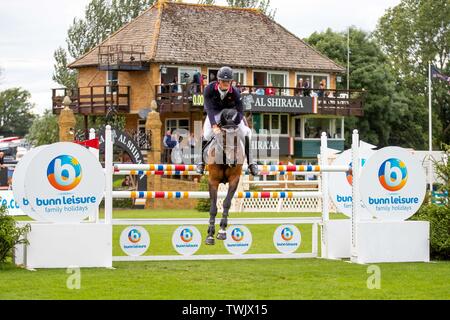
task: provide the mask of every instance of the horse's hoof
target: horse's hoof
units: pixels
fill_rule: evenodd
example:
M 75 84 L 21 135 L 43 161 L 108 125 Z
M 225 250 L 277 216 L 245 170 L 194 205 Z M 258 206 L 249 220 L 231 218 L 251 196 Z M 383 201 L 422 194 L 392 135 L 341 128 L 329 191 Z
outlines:
M 217 239 L 220 240 L 226 240 L 227 236 L 226 231 L 222 231 L 224 232 L 219 232 L 217 235 Z
M 208 236 L 205 241 L 205 244 L 208 245 L 215 245 L 215 240 L 213 236 Z

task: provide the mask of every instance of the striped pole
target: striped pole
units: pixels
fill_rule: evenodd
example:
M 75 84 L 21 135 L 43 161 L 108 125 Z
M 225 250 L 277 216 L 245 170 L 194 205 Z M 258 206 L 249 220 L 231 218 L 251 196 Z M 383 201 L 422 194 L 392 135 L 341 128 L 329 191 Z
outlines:
M 317 166 L 309 165 L 259 165 L 258 167 L 260 171 L 267 172 L 278 172 L 282 171 L 291 172 L 345 172 L 349 170 L 349 166 L 325 166 L 315 165 Z M 174 171 L 176 172 L 191 171 L 195 171 L 197 167 L 196 165 L 179 165 L 157 164 L 158 165 L 150 164 L 115 164 L 113 169 L 120 171 L 134 170 L 141 171 L 165 171 L 170 172 Z M 247 166 L 243 166 L 243 170 L 248 170 Z
M 153 192 L 139 191 L 113 191 L 112 197 L 119 199 L 206 199 L 210 198 L 209 192 L 168 191 L 157 191 Z M 286 199 L 303 198 L 322 197 L 322 192 L 286 192 L 236 192 L 234 198 L 239 199 Z M 227 196 L 227 192 L 219 192 L 217 197 L 222 199 Z
M 115 170 L 113 175 L 126 175 L 139 176 L 143 175 L 152 176 L 199 176 L 201 175 L 194 171 L 154 171 L 132 170 Z M 259 176 L 298 176 L 308 174 L 319 174 L 319 172 L 313 172 L 309 173 L 305 172 L 294 172 L 278 171 L 273 172 L 260 172 Z M 243 172 L 242 175 L 249 175 L 249 172 Z M 209 174 L 208 172 L 205 172 L 205 176 Z

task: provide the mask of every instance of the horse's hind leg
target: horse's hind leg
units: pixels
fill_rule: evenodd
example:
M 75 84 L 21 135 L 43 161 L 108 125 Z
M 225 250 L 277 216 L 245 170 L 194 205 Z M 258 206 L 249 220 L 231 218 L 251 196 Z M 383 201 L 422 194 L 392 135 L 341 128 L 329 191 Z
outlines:
M 234 196 L 239 184 L 240 174 L 235 177 L 231 178 L 229 182 L 229 187 L 227 195 L 223 203 L 223 215 L 220 224 L 220 230 L 217 236 L 218 241 L 219 240 L 225 240 L 226 238 L 226 229 L 228 225 L 228 221 L 229 211 L 231 206 L 232 200 Z
M 209 245 L 214 245 L 215 243 L 214 237 L 215 231 L 215 221 L 217 214 L 217 196 L 218 192 L 219 182 L 214 181 L 210 181 L 209 184 L 209 190 L 211 202 L 210 213 L 209 225 L 208 230 L 208 235 L 206 239 L 206 244 Z

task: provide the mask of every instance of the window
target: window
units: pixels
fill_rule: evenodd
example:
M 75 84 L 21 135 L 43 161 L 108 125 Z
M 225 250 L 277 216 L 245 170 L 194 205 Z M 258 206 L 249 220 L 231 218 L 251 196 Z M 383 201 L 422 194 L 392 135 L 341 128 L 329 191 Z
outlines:
M 238 70 L 234 70 L 233 77 L 237 84 L 243 85 L 247 84 L 245 82 L 245 72 L 243 71 Z
M 278 134 L 287 135 L 289 131 L 289 119 L 288 115 L 282 114 L 263 114 L 263 125 L 261 129 L 263 129 L 269 131 L 268 134 L 276 134 L 273 132 L 271 133 L 272 129 L 274 131 L 276 130 L 280 133 Z
M 200 69 L 198 68 L 179 68 L 179 80 L 180 84 L 188 84 L 193 82 L 194 76 L 195 73 L 200 72 Z
M 297 74 L 296 79 L 296 83 L 295 85 L 296 87 L 301 79 L 304 85 L 307 79 L 310 84 L 310 88 L 318 89 L 320 88 L 320 84 L 323 80 L 325 84 L 325 88 L 329 88 L 329 75 L 321 74 Z
M 254 86 L 281 87 L 287 87 L 288 85 L 288 75 L 287 73 L 279 72 L 254 72 Z M 288 90 L 284 90 L 280 92 L 278 89 L 275 94 L 280 95 L 278 94 L 286 95 L 288 94 Z
M 184 129 L 188 131 L 189 131 L 190 128 L 189 123 L 189 119 L 166 119 L 166 132 L 170 130 L 173 133 L 175 130 L 180 129 Z
M 117 87 L 113 87 L 116 86 L 119 84 L 118 75 L 118 71 L 107 71 L 107 92 L 108 94 L 112 92 L 114 93 L 117 92 Z
M 217 79 L 218 69 L 209 69 L 208 76 L 208 83 L 215 82 L 213 81 L 217 81 Z
M 310 118 L 306 118 L 305 121 L 305 138 L 308 139 L 320 139 L 322 131 L 323 132 L 327 132 L 329 138 L 330 132 L 330 122 L 332 119 Z

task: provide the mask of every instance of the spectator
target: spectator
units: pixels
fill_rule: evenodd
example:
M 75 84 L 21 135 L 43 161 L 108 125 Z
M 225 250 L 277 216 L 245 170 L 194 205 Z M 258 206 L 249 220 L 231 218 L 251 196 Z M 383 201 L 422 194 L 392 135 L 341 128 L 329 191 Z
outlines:
M 130 176 L 125 176 L 125 177 L 122 183 L 122 187 L 130 187 L 131 185 L 131 181 Z
M 317 96 L 318 94 L 318 97 L 324 97 L 325 84 L 325 80 L 323 80 L 320 82 L 319 89 Z
M 165 149 L 164 152 L 165 163 L 170 163 L 171 155 L 171 153 L 173 149 L 177 144 L 177 141 L 173 140 L 172 135 L 170 130 L 168 130 L 164 138 L 163 143 Z
M 303 94 L 305 97 L 310 96 L 311 91 L 311 87 L 310 83 L 309 78 L 306 78 L 306 80 L 303 85 L 304 91 L 303 89 Z
M 297 83 L 295 91 L 295 95 L 298 96 L 303 96 L 303 80 L 304 79 L 300 78 Z
M 171 93 L 178 93 L 178 78 L 179 77 L 175 76 L 171 84 L 170 83 L 171 89 Z
M 255 93 L 257 95 L 264 95 L 265 94 L 265 90 L 262 88 L 258 88 Z
M 202 76 L 200 72 L 195 72 L 193 76 L 192 86 L 193 92 L 193 94 L 200 94 L 201 92 Z
M 271 81 L 269 84 L 269 85 L 268 89 L 267 87 L 265 91 L 265 95 L 271 96 L 275 95 L 275 91 L 276 92 L 274 88 L 273 89 L 273 85 Z
M 4 152 L 0 151 L 0 169 L 3 168 L 4 168 Z

